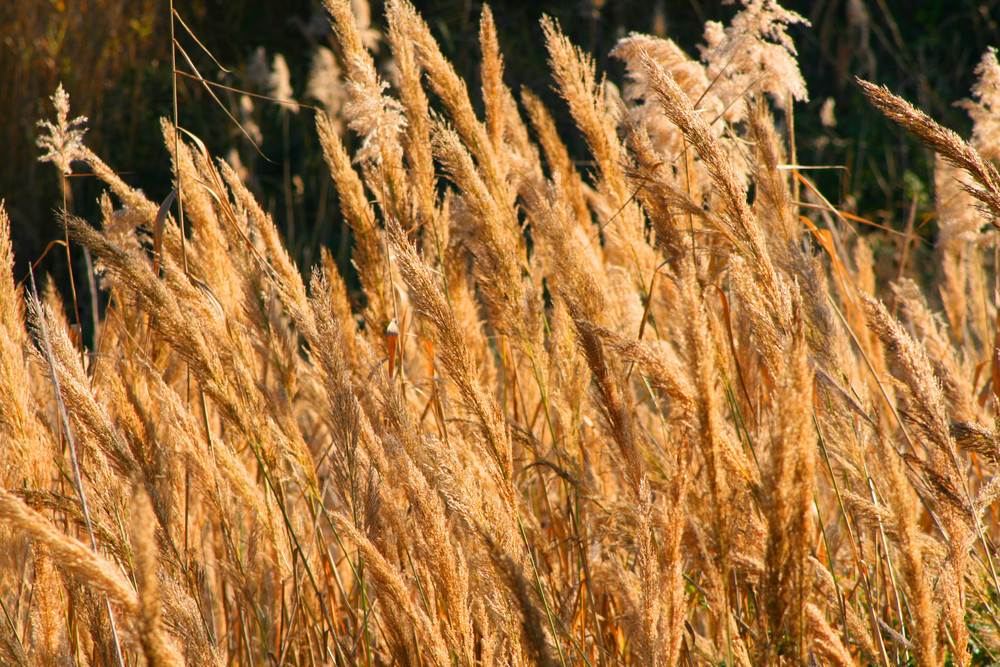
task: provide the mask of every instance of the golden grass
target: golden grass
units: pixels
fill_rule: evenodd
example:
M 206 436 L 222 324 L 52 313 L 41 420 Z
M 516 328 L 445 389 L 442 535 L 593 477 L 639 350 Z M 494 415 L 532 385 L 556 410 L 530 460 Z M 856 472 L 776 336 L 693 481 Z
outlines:
M 519 103 L 504 83 L 502 51 L 488 7 L 481 20 L 483 118 L 416 11 L 404 0 L 388 2 L 387 19 L 399 99 L 379 76 L 346 0 L 327 0 L 350 93 L 340 118 L 317 114 L 317 132 L 350 230 L 361 294 L 353 300 L 328 251 L 304 279 L 273 224 L 234 171 L 195 140 L 174 145 L 174 127 L 164 124 L 187 228 L 120 179 L 80 141 L 65 98 L 44 144 L 62 170 L 81 160 L 109 186 L 101 229 L 66 214 L 69 237 L 92 252 L 109 302 L 90 348 L 74 339 L 58 294 L 13 279 L 9 222 L 0 207 L 0 655 L 4 664 L 241 665 L 719 665 L 988 664 L 1000 657 L 999 592 L 992 539 L 998 527 L 997 306 L 985 293 L 997 270 L 986 259 L 1000 209 L 1000 176 L 983 154 L 988 89 L 976 89 L 977 144 L 965 142 L 882 88 L 861 82 L 874 104 L 939 152 L 940 294 L 924 295 L 925 275 L 876 285 L 870 245 L 831 210 L 801 207 L 770 102 L 784 115 L 805 92 L 784 27 L 799 16 L 751 2 L 726 30 L 710 25 L 703 62 L 691 60 L 670 42 L 633 34 L 616 47 L 631 77 L 622 94 L 597 78 L 593 66 L 549 18 L 541 20 L 556 85 L 593 156 L 593 170 L 574 166 L 548 109 L 528 90 Z M 345 125 L 358 136 L 353 156 L 338 132 Z

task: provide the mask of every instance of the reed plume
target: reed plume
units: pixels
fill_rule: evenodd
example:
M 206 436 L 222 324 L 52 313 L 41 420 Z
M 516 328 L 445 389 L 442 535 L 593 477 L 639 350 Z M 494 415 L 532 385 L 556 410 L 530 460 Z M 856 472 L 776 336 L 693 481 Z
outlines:
M 61 213 L 68 239 L 92 253 L 103 304 L 92 330 L 81 331 L 51 280 L 15 277 L 10 222 L 0 202 L 0 597 L 0 660 L 5 664 L 544 665 L 974 665 L 998 660 L 997 565 L 991 540 L 1000 520 L 997 307 L 990 294 L 1000 190 L 990 139 L 996 132 L 996 56 L 985 55 L 972 96 L 973 140 L 965 141 L 881 86 L 860 83 L 872 103 L 936 150 L 937 276 L 875 271 L 876 235 L 863 235 L 812 185 L 805 206 L 793 135 L 795 104 L 807 95 L 787 27 L 805 20 L 770 1 L 747 1 L 728 26 L 710 23 L 698 58 L 668 40 L 632 33 L 614 47 L 628 77 L 620 92 L 551 17 L 540 21 L 558 100 L 550 105 L 528 89 L 512 92 L 496 16 L 484 5 L 478 29 L 480 87 L 461 80 L 431 28 L 407 0 L 388 2 L 383 52 L 362 2 L 324 0 L 337 46 L 318 51 L 309 96 L 322 101 L 314 123 L 349 248 L 321 250 L 301 264 L 239 166 L 214 158 L 202 140 L 162 123 L 174 176 L 154 202 L 84 145 L 85 118 L 72 119 L 61 87 L 39 144 L 63 175 L 81 162 L 106 185 L 98 221 Z M 290 105 L 295 83 L 276 65 L 272 93 Z

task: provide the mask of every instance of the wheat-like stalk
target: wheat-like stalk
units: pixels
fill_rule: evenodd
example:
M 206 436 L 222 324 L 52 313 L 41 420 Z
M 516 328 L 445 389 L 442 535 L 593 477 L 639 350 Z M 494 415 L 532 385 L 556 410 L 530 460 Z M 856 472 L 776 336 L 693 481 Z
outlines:
M 64 91 L 41 144 L 62 172 L 81 160 L 107 185 L 100 225 L 64 213 L 69 238 L 92 253 L 108 302 L 91 337 L 82 342 L 57 292 L 15 282 L 10 223 L 0 203 L 0 657 L 3 664 L 608 665 L 987 664 L 1000 656 L 994 535 L 999 518 L 996 304 L 983 296 L 994 277 L 982 224 L 1000 216 L 1000 178 L 986 151 L 996 108 L 987 82 L 973 90 L 974 142 L 964 141 L 883 88 L 861 82 L 872 103 L 939 152 L 936 180 L 941 285 L 917 274 L 880 283 L 870 241 L 843 224 L 832 204 L 800 207 L 788 162 L 792 101 L 806 95 L 786 27 L 803 19 L 771 2 L 748 2 L 728 27 L 709 25 L 701 61 L 670 41 L 633 33 L 613 49 L 629 75 L 620 95 L 550 17 L 540 19 L 559 102 L 550 109 L 531 91 L 511 92 L 494 15 L 484 6 L 479 27 L 481 91 L 462 81 L 412 4 L 394 0 L 386 7 L 389 70 L 373 57 L 367 11 L 346 0 L 325 0 L 339 48 L 320 51 L 310 96 L 324 101 L 315 126 L 353 251 L 349 271 L 325 248 L 315 266 L 301 266 L 239 172 L 164 122 L 186 224 L 130 186 L 82 143 L 85 119 L 70 120 Z M 271 82 L 276 97 L 291 101 L 287 72 Z M 997 76 L 995 54 L 978 71 L 986 82 Z M 590 151 L 585 163 L 572 150 L 581 137 Z M 559 135 L 563 116 L 580 137 Z

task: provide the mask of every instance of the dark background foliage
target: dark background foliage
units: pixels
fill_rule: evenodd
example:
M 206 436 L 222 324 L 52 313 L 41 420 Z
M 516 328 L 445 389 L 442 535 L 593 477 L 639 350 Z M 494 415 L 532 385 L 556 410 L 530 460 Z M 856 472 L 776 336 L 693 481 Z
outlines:
M 796 105 L 795 125 L 800 164 L 843 166 L 838 170 L 810 172 L 832 202 L 881 224 L 902 230 L 908 219 L 929 220 L 933 161 L 926 150 L 866 105 L 853 81 L 855 75 L 883 84 L 966 137 L 971 124 L 965 112 L 953 103 L 968 96 L 975 68 L 988 45 L 999 43 L 995 14 L 1000 1 L 894 2 L 887 0 L 821 0 L 784 3 L 812 23 L 791 29 L 812 100 Z M 63 202 L 55 167 L 37 162 L 36 120 L 54 116 L 48 98 L 61 81 L 71 95 L 73 115 L 89 116 L 87 144 L 128 182 L 143 189 L 153 200 L 162 200 L 172 188 L 168 161 L 157 119 L 172 116 L 169 4 L 167 0 L 8 0 L 0 4 L 0 181 L 0 194 L 13 221 L 18 279 L 60 233 L 54 212 Z M 216 157 L 237 147 L 261 202 L 289 235 L 290 247 L 305 266 L 311 263 L 321 242 L 335 249 L 343 263 L 348 255 L 336 213 L 336 198 L 323 165 L 310 109 L 284 118 L 278 105 L 257 99 L 257 115 L 264 136 L 259 156 L 240 135 L 239 129 L 197 81 L 178 77 L 179 124 L 201 137 Z M 516 93 L 523 85 L 541 95 L 561 123 L 562 134 L 578 159 L 587 160 L 586 149 L 551 86 L 539 19 L 544 12 L 558 18 L 570 39 L 593 55 L 599 70 L 620 83 L 623 68 L 606 55 L 618 39 L 632 30 L 668 36 L 696 58 L 705 20 L 728 22 L 739 8 L 713 0 L 578 0 L 571 2 L 496 2 L 493 7 L 505 60 L 505 80 Z M 177 26 L 179 41 L 207 80 L 261 94 L 247 75 L 247 62 L 258 47 L 287 58 L 297 99 L 301 101 L 314 48 L 333 43 L 319 0 L 290 0 L 280 3 L 241 0 L 174 0 L 175 11 L 228 72 L 221 71 L 187 33 Z M 416 2 L 447 57 L 473 87 L 478 86 L 480 1 Z M 86 172 L 72 176 L 68 208 L 94 220 L 101 186 Z M 58 285 L 68 284 L 65 253 L 48 253 L 38 270 L 53 274 Z M 828 97 L 834 99 L 838 125 L 822 128 L 818 111 Z M 230 112 L 236 114 L 237 94 L 220 88 L 215 92 Z M 382 5 L 376 1 L 371 8 L 374 27 L 382 27 Z M 283 164 L 286 159 L 295 184 L 289 189 Z M 83 266 L 76 252 L 74 270 L 80 278 Z M 923 235 L 934 234 L 932 224 L 920 228 Z

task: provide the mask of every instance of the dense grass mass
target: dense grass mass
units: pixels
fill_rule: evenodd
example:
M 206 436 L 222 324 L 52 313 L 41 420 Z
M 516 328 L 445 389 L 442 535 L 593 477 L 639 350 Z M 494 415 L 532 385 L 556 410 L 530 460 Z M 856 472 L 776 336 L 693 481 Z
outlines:
M 698 60 L 667 40 L 633 33 L 615 46 L 628 80 L 606 83 L 552 19 L 542 18 L 552 78 L 566 106 L 549 110 L 531 90 L 510 91 L 491 13 L 485 7 L 480 21 L 481 90 L 469 91 L 407 0 L 387 2 L 385 44 L 395 67 L 379 71 L 349 1 L 326 0 L 340 50 L 321 55 L 316 130 L 352 241 L 352 274 L 347 281 L 329 251 L 300 271 L 237 167 L 210 155 L 201 140 L 164 120 L 162 134 L 173 159 L 175 195 L 156 203 L 121 179 L 92 151 L 61 87 L 53 97 L 55 119 L 41 124 L 44 158 L 66 175 L 80 162 L 107 184 L 99 227 L 65 213 L 69 252 L 93 257 L 93 281 L 64 296 L 35 276 L 15 282 L 9 219 L 0 211 L 0 662 L 13 665 L 970 665 L 1000 660 L 1000 586 L 992 537 L 998 529 L 1000 360 L 995 228 L 1000 215 L 1000 177 L 996 169 L 1000 70 L 994 52 L 985 53 L 968 108 L 976 128 L 968 143 L 877 84 L 858 83 L 875 106 L 937 152 L 935 256 L 941 269 L 879 281 L 861 218 L 840 213 L 795 163 L 794 103 L 808 96 L 786 28 L 802 19 L 767 0 L 748 0 L 730 25 L 708 24 Z M 566 113 L 590 149 L 591 162 L 573 162 L 553 115 Z M 78 300 L 104 294 L 91 345 L 81 335 Z M 273 95 L 292 104 L 275 61 Z

